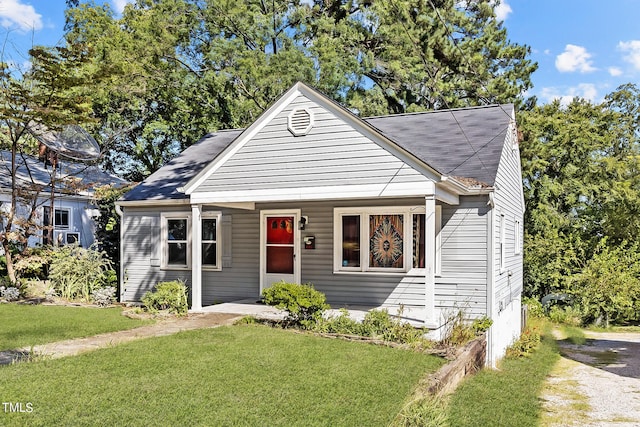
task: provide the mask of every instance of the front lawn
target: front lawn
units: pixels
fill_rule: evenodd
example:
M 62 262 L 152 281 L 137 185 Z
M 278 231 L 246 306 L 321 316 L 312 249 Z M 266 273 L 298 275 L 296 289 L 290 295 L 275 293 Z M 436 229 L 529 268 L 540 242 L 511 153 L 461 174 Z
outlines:
M 143 325 L 143 321 L 123 317 L 121 308 L 106 308 L 54 306 L 11 304 L 0 304 L 0 350 L 10 350 L 74 338 L 86 337 L 102 333 L 128 329 Z
M 0 425 L 112 425 L 295 426 L 387 426 L 411 394 L 419 379 L 444 364 L 442 359 L 412 352 L 285 331 L 258 325 L 240 325 L 184 332 L 166 337 L 146 339 L 68 358 L 0 367 L 0 401 L 21 403 L 32 412 L 0 413 Z

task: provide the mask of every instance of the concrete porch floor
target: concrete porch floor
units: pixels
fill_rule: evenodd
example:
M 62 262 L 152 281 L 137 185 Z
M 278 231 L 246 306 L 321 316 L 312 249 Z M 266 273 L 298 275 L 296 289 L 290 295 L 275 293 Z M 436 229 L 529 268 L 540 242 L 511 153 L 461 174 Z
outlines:
M 279 320 L 284 318 L 287 313 L 274 307 L 259 303 L 257 298 L 251 298 L 231 302 L 223 303 L 202 307 L 201 310 L 190 312 L 213 313 L 230 313 L 244 315 L 248 315 L 264 319 Z M 362 321 L 368 311 L 386 309 L 393 316 L 397 316 L 400 310 L 398 306 L 365 306 L 343 305 L 332 305 L 332 308 L 326 312 L 327 317 L 334 317 L 339 315 L 341 307 L 347 309 L 351 318 L 358 321 Z M 401 316 L 402 321 L 407 322 L 416 327 L 424 327 L 425 312 L 425 308 L 404 307 Z

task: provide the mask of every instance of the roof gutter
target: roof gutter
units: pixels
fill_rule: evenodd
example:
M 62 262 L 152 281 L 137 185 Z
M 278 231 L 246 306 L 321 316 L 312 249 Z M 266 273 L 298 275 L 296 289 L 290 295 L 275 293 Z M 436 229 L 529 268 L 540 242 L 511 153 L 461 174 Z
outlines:
M 152 206 L 156 207 L 159 206 L 176 206 L 189 205 L 190 201 L 189 197 L 184 199 L 179 199 L 157 200 L 152 199 L 131 201 L 121 200 L 116 201 L 115 204 L 116 206 L 125 207 L 130 207 L 141 206 L 139 207 Z
M 447 176 L 442 176 L 440 181 L 438 184 L 447 189 L 457 194 L 462 195 L 484 195 L 493 193 L 494 189 L 493 187 L 484 187 L 479 185 L 475 186 L 471 186 L 467 185 L 460 181 L 454 178 Z

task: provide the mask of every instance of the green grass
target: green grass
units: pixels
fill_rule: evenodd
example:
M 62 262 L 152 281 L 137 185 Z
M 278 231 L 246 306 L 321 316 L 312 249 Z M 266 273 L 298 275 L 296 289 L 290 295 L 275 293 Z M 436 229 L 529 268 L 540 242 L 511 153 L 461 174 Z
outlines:
M 34 305 L 0 304 L 0 351 L 9 350 L 74 338 L 90 336 L 106 332 L 128 329 L 143 325 L 142 321 L 128 318 L 122 315 L 122 308 L 107 308 L 103 309 L 87 307 L 50 306 Z
M 504 360 L 499 366 L 499 370 L 484 370 L 464 382 L 451 397 L 448 408 L 450 425 L 458 427 L 465 426 L 533 426 L 538 425 L 542 409 L 539 397 L 546 378 L 560 357 L 557 345 L 552 335 L 550 325 L 545 323 L 542 332 L 542 342 L 536 351 L 528 357 Z
M 141 340 L 68 358 L 0 367 L 0 399 L 5 402 L 32 403 L 33 413 L 0 413 L 0 425 L 119 425 L 288 426 L 387 426 L 397 414 L 421 378 L 443 364 L 442 359 L 408 351 L 294 333 L 258 325 L 235 326 L 184 332 L 171 336 Z

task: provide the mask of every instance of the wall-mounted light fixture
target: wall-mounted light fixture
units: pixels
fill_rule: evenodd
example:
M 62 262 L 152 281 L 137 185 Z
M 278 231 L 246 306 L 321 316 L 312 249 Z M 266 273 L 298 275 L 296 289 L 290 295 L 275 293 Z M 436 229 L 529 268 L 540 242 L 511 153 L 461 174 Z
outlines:
M 298 226 L 299 230 L 303 230 L 306 228 L 306 224 L 308 224 L 308 216 L 302 216 L 299 221 L 298 224 Z

